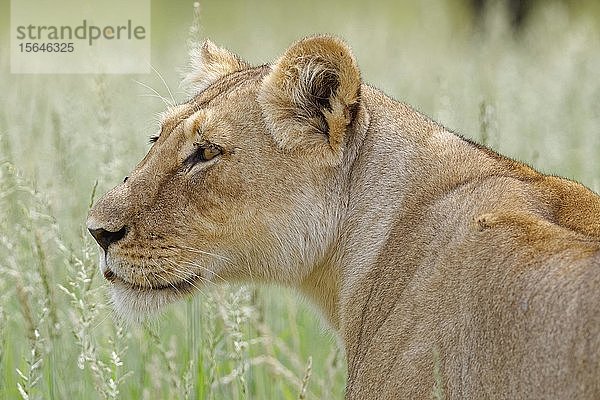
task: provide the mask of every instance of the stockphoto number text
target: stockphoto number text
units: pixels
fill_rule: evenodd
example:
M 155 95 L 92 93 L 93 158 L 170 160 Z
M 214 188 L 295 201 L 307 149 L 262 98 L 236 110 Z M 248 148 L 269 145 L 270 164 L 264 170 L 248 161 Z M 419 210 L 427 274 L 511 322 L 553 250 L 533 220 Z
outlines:
M 19 43 L 18 45 L 20 52 L 25 53 L 36 53 L 40 52 L 55 53 L 72 53 L 75 49 L 73 43 L 45 43 L 28 42 L 24 43 Z

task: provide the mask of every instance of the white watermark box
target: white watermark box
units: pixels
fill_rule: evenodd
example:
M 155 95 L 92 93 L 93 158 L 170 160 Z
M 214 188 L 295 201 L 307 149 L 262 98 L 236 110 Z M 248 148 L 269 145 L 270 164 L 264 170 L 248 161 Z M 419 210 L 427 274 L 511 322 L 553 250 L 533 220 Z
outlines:
M 11 73 L 150 73 L 150 0 L 94 0 L 11 0 Z

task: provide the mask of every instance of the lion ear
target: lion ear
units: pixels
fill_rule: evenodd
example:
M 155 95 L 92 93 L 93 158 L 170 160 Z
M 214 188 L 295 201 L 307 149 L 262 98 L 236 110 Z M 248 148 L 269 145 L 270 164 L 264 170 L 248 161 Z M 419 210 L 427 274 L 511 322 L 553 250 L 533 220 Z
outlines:
M 283 150 L 301 149 L 314 154 L 316 150 L 331 164 L 338 164 L 341 160 L 346 132 L 357 112 L 360 94 L 360 72 L 349 47 L 339 39 L 327 36 L 316 36 L 301 40 L 292 45 L 274 64 L 271 71 L 264 79 L 258 97 L 266 123 L 274 139 Z
M 190 88 L 195 93 L 199 93 L 224 76 L 239 71 L 249 68 L 251 66 L 235 54 L 226 49 L 219 47 L 207 39 L 201 45 L 194 48 L 190 51 L 190 66 L 189 71 L 182 82 L 183 86 Z

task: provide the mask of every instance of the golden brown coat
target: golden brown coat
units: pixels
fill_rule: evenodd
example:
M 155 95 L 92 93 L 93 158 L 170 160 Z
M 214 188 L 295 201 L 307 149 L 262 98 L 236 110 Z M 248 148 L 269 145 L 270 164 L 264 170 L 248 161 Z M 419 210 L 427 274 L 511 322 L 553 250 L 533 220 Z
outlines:
M 105 195 L 90 212 L 88 226 L 105 248 L 100 269 L 112 281 L 111 290 L 118 312 L 135 320 L 207 282 L 225 280 L 280 283 L 298 289 L 312 299 L 344 343 L 348 361 L 347 399 L 416 399 L 444 393 L 447 399 L 600 399 L 600 197 L 576 182 L 543 174 L 453 134 L 410 107 L 361 82 L 358 67 L 347 45 L 335 37 L 317 36 L 294 43 L 274 64 L 253 68 L 228 51 L 207 42 L 195 53 L 190 81 L 200 91 L 191 101 L 166 112 L 158 140 L 126 181 Z

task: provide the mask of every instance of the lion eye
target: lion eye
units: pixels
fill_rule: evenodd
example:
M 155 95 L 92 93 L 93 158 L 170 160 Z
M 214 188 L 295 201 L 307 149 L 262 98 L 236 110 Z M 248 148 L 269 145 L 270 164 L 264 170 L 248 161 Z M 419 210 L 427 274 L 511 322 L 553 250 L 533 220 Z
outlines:
M 197 147 L 196 151 L 187 158 L 184 163 L 188 165 L 193 165 L 197 163 L 210 161 L 222 153 L 222 149 L 216 145 L 208 144 L 203 144 L 195 143 L 194 146 Z
M 198 150 L 201 152 L 201 161 L 207 161 L 211 160 L 222 153 L 221 149 L 215 146 L 206 146 L 208 147 L 203 147 Z

